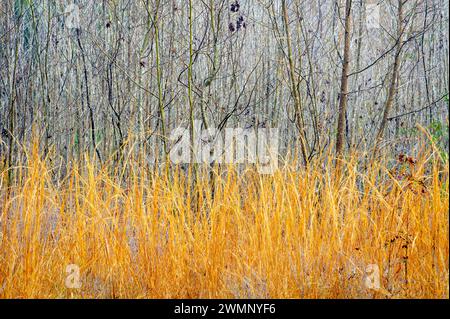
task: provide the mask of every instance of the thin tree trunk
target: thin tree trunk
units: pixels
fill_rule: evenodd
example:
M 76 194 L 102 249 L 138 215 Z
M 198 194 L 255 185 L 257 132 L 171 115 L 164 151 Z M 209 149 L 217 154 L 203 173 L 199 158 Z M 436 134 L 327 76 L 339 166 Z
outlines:
M 351 24 L 352 0 L 346 0 L 345 11 L 345 26 L 344 47 L 344 51 L 342 68 L 341 85 L 340 91 L 339 110 L 338 125 L 337 132 L 336 149 L 336 153 L 337 157 L 341 157 L 343 153 L 344 146 L 345 132 L 345 128 L 346 124 L 345 121 L 347 109 L 348 101 L 348 81 L 349 75 L 350 53 Z
M 303 112 L 302 108 L 301 99 L 296 83 L 295 78 L 295 68 L 293 60 L 292 47 L 290 34 L 289 27 L 289 19 L 288 17 L 286 1 L 284 0 L 282 2 L 283 19 L 286 38 L 288 48 L 288 53 L 289 73 L 291 85 L 292 94 L 294 98 L 294 102 L 296 117 L 296 121 L 297 127 L 299 131 L 300 145 L 302 155 L 305 165 L 307 165 L 309 157 L 308 156 L 307 146 L 303 116 Z
M 192 0 L 189 0 L 189 54 L 188 77 L 188 89 L 189 111 L 190 135 L 191 145 L 192 151 L 191 158 L 195 163 L 196 150 L 193 149 L 195 144 L 194 127 L 194 104 L 192 88 L 193 84 L 193 60 L 194 56 L 193 49 L 193 15 L 192 17 L 193 5 Z
M 383 138 L 384 132 L 388 119 L 390 111 L 392 107 L 396 91 L 398 78 L 399 74 L 401 53 L 403 45 L 402 42 L 402 38 L 404 30 L 402 20 L 403 22 L 403 8 L 404 0 L 398 0 L 398 20 L 397 43 L 397 47 L 395 55 L 393 69 L 387 99 L 385 104 L 383 117 L 376 137 L 375 145 L 373 153 L 373 157 L 375 157 L 379 147 L 380 142 Z
M 80 38 L 80 30 L 76 28 L 77 42 L 81 53 L 82 59 L 85 84 L 86 101 L 89 111 L 89 116 L 91 127 L 91 136 L 93 147 L 95 151 L 99 161 L 102 163 L 102 159 L 99 151 L 97 147 L 95 133 L 95 124 L 94 115 L 91 103 L 90 102 L 90 95 L 88 79 L 87 69 L 84 49 L 83 49 Z
M 161 121 L 161 132 L 163 143 L 164 157 L 168 154 L 167 144 L 166 129 L 166 125 L 163 100 L 162 81 L 162 73 L 160 59 L 160 53 L 159 30 L 159 16 L 158 12 L 160 8 L 160 3 L 158 0 L 155 10 L 156 10 L 155 17 L 154 25 L 155 31 L 155 43 L 156 65 L 157 78 L 158 94 L 158 102 L 159 110 Z

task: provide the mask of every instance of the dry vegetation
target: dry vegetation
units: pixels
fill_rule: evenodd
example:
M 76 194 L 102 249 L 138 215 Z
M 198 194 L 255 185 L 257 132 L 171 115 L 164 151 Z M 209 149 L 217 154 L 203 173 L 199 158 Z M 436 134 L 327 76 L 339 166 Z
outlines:
M 154 171 L 136 158 L 128 158 L 125 177 L 121 171 L 110 172 L 108 166 L 98 170 L 89 159 L 70 167 L 64 179 L 55 181 L 53 177 L 59 168 L 50 166 L 45 159 L 40 159 L 36 146 L 22 167 L 18 167 L 14 186 L 1 192 L 0 298 L 78 297 L 89 298 L 310 298 L 448 298 L 449 279 L 449 214 L 448 165 L 442 165 L 438 155 L 423 148 L 416 160 L 402 155 L 397 159 L 388 158 L 368 169 L 361 169 L 357 153 L 343 164 L 344 170 L 341 177 L 336 177 L 333 164 L 324 157 L 316 159 L 308 169 L 297 170 L 295 165 L 285 164 L 272 176 L 259 175 L 251 167 L 239 172 L 233 167 L 215 167 L 212 177 L 199 171 L 197 183 L 192 182 L 193 174 L 176 168 L 163 172 Z M 379 264 L 382 287 L 378 290 L 369 290 L 363 284 L 364 273 L 368 264 Z M 69 290 L 64 284 L 67 264 L 80 265 L 82 288 Z

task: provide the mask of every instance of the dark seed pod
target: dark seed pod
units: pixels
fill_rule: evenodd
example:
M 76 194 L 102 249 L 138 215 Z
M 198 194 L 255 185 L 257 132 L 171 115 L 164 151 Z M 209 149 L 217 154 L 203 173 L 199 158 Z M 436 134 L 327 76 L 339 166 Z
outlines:
M 2 137 L 4 138 L 9 137 L 9 133 L 8 130 L 7 130 L 4 128 L 2 128 Z
M 240 5 L 238 1 L 235 1 L 235 2 L 231 4 L 230 9 L 231 11 L 235 13 L 239 11 L 240 7 Z
M 246 22 L 245 24 L 243 16 L 239 16 L 239 17 L 236 21 L 236 30 L 239 31 L 242 27 L 245 28 L 246 28 Z
M 320 101 L 321 103 L 325 103 L 326 99 L 326 95 L 324 91 L 322 91 Z
M 235 30 L 235 27 L 233 23 L 230 23 L 229 26 L 229 31 L 231 32 L 235 32 L 236 28 Z

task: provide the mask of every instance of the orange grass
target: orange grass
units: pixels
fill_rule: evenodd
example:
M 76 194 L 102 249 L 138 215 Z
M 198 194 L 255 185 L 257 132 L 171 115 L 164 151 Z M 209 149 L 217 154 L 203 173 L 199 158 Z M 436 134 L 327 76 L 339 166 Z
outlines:
M 56 169 L 40 158 L 36 146 L 24 166 L 15 168 L 13 186 L 6 188 L 7 171 L 2 172 L 0 196 L 0 298 L 449 298 L 449 216 L 448 165 L 441 165 L 436 155 L 424 151 L 414 166 L 410 166 L 411 176 L 406 179 L 397 179 L 381 163 L 365 170 L 354 155 L 344 163 L 342 177 L 336 178 L 331 160 L 317 159 L 306 169 L 297 169 L 292 165 L 282 165 L 273 176 L 258 175 L 255 169 L 250 167 L 238 173 L 233 167 L 215 168 L 212 175 L 201 172 L 194 186 L 191 175 L 178 169 L 157 173 L 136 160 L 129 159 L 125 170 L 109 168 L 97 169 L 88 159 L 67 169 L 66 179 L 60 180 L 53 178 Z M 377 264 L 381 274 L 381 289 L 369 290 L 362 282 L 368 264 Z M 66 268 L 70 263 L 80 266 L 82 288 L 70 289 L 65 286 Z

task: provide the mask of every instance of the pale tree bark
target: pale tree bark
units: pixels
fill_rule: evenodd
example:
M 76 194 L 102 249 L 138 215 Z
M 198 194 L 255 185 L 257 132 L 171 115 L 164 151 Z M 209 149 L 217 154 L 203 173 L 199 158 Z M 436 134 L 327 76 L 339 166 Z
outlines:
M 404 0 L 398 0 L 398 8 L 397 15 L 398 19 L 397 36 L 396 50 L 389 89 L 388 90 L 388 95 L 385 103 L 383 117 L 381 122 L 379 128 L 376 138 L 375 145 L 373 153 L 373 157 L 375 157 L 379 147 L 380 142 L 382 141 L 386 125 L 388 121 L 389 114 L 391 110 L 396 92 L 400 66 L 403 44 L 402 40 L 404 31 L 403 20 L 403 6 L 406 1 Z
M 296 118 L 296 124 L 299 131 L 299 135 L 301 152 L 305 165 L 309 164 L 308 163 L 308 158 L 307 143 L 304 124 L 302 104 L 299 90 L 295 78 L 295 66 L 293 61 L 293 57 L 288 15 L 286 1 L 284 0 L 282 2 L 283 20 L 286 39 L 287 45 L 287 49 L 289 68 L 289 74 L 292 93 L 294 98 L 294 102 Z

